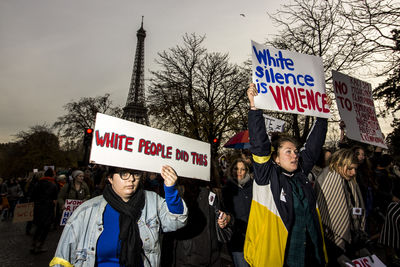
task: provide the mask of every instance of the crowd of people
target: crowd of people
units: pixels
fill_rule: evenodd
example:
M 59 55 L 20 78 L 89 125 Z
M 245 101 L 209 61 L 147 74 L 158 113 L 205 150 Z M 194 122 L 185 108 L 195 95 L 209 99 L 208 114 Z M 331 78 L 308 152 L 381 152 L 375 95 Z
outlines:
M 254 97 L 258 92 L 252 84 L 247 93 L 250 105 L 249 120 L 250 149 L 231 151 L 228 157 L 228 166 L 221 166 L 216 162 L 211 163 L 211 181 L 178 177 L 172 166 L 163 166 L 159 174 L 100 165 L 84 168 L 57 172 L 50 168 L 43 172 L 32 173 L 28 179 L 0 179 L 1 209 L 1 220 L 10 220 L 17 203 L 34 202 L 34 220 L 26 224 L 26 233 L 32 235 L 32 253 L 37 254 L 43 252 L 47 235 L 52 227 L 58 228 L 66 199 L 75 199 L 84 201 L 67 221 L 50 266 L 221 266 L 221 252 L 225 247 L 229 253 L 234 266 L 348 266 L 352 259 L 371 255 L 373 245 L 385 248 L 387 264 L 399 267 L 400 233 L 400 171 L 392 156 L 375 147 L 352 143 L 344 134 L 345 125 L 341 122 L 342 137 L 337 147 L 324 147 L 327 125 L 327 119 L 317 118 L 305 143 L 300 147 L 296 140 L 284 133 L 267 133 L 262 113 L 254 105 Z

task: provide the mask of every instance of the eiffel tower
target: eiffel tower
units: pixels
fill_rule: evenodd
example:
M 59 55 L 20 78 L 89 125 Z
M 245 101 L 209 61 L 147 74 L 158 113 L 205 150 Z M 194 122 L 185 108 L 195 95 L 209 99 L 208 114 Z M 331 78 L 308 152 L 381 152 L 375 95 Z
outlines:
M 149 121 L 147 113 L 147 109 L 145 103 L 144 73 L 144 40 L 146 36 L 146 32 L 143 27 L 143 15 L 140 29 L 137 32 L 137 44 L 132 75 L 131 80 L 130 87 L 127 100 L 126 105 L 123 109 L 123 114 L 122 118 L 130 121 L 142 124 L 149 126 Z

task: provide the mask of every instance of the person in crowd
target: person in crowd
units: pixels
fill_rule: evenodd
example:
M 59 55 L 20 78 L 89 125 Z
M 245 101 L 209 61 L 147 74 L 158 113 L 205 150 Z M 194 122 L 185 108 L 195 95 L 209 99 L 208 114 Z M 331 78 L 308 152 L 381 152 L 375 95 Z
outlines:
M 366 229 L 369 234 L 373 234 L 377 231 L 374 230 L 376 224 L 373 213 L 374 213 L 373 209 L 374 193 L 377 189 L 378 186 L 375 180 L 375 176 L 370 159 L 367 156 L 366 150 L 363 146 L 352 146 L 352 150 L 355 155 L 357 160 L 357 164 L 356 181 L 360 188 L 363 199 L 365 206 L 366 225 Z
M 246 149 L 243 149 L 241 152 L 241 158 L 246 164 L 247 167 L 248 165 L 248 173 L 253 179 L 253 172 L 254 172 L 251 159 L 251 154 L 250 150 Z
M 339 125 L 340 131 L 340 138 L 338 143 L 338 147 L 339 149 L 344 148 L 351 148 L 351 142 L 352 142 L 346 135 L 345 131 L 346 125 L 344 121 L 340 121 Z
M 124 266 L 128 267 L 137 266 L 146 266 L 156 267 L 160 265 L 160 255 L 161 251 L 159 237 L 161 228 L 165 232 L 177 230 L 186 224 L 188 210 L 185 203 L 181 199 L 175 186 L 178 176 L 171 166 L 162 166 L 161 175 L 164 180 L 165 199 L 153 192 L 143 190 L 142 179 L 143 172 L 124 168 L 109 167 L 107 176 L 109 183 L 105 188 L 103 194 L 81 204 L 68 220 L 60 239 L 54 256 L 49 266 Z
M 323 248 L 323 238 L 316 206 L 315 195 L 311 184 L 308 180 L 307 176 L 318 158 L 325 140 L 327 129 L 327 119 L 317 118 L 313 127 L 302 149 L 298 151 L 296 140 L 288 136 L 274 136 L 270 142 L 267 134 L 262 110 L 257 110 L 254 103 L 254 98 L 258 93 L 255 85 L 251 84 L 247 92 L 250 104 L 250 110 L 248 115 L 249 133 L 254 171 L 253 198 L 247 229 L 244 250 L 245 259 L 252 266 L 324 266 L 327 260 Z
M 60 205 L 59 201 L 57 201 L 56 206 L 56 212 L 54 221 L 53 225 L 53 229 L 56 230 L 57 230 L 60 224 L 61 219 L 62 215 L 62 208 Z M 56 180 L 57 192 L 59 195 L 59 193 L 66 183 L 67 177 L 65 174 L 60 174 L 55 178 Z
M 103 192 L 108 182 L 107 176 L 107 172 L 108 171 L 104 170 L 102 177 L 97 185 L 92 197 L 96 197 L 97 196 L 102 195 Z M 97 175 L 100 175 L 98 172 Z
M 32 247 L 30 251 L 35 254 L 40 253 L 48 251 L 43 247 L 46 239 L 51 227 L 52 222 L 53 224 L 55 213 L 55 206 L 57 199 L 57 188 L 56 183 L 54 177 L 55 174 L 53 168 L 48 168 L 45 172 L 43 177 L 41 177 L 34 187 L 33 192 L 31 197 L 34 202 L 34 207 L 33 224 L 36 226 L 34 231 Z
M 384 224 L 380 235 L 379 242 L 381 244 L 385 247 L 386 261 L 390 266 L 400 266 L 400 253 L 399 255 L 400 249 L 400 202 L 396 201 L 390 203 L 387 210 Z
M 8 215 L 8 211 L 10 207 L 7 196 L 8 191 L 7 187 L 7 183 L 1 178 L 0 179 L 0 189 L 1 207 L 0 212 L 1 220 L 3 221 L 7 219 Z
M 229 175 L 227 184 L 225 186 L 222 191 L 224 204 L 227 212 L 231 213 L 235 220 L 235 223 L 233 227 L 233 234 L 231 239 L 228 243 L 228 248 L 232 256 L 235 267 L 242 267 L 249 266 L 247 262 L 245 261 L 243 251 L 248 219 L 249 216 L 252 198 L 253 180 L 249 172 L 249 168 L 246 162 L 241 158 L 233 161 L 228 170 Z
M 37 183 L 41 177 L 44 177 L 44 172 L 34 172 L 30 174 L 30 175 L 24 189 L 27 202 L 31 202 L 34 200 L 32 199 L 34 190 Z M 33 227 L 33 221 L 28 221 L 26 224 L 25 231 L 26 235 L 31 235 L 32 225 Z
M 84 169 L 84 177 L 83 181 L 85 182 L 89 189 L 90 195 L 93 195 L 93 193 L 95 189 L 95 185 L 92 172 L 90 169 L 86 169 L 85 171 Z
M 81 200 L 85 201 L 89 199 L 91 197 L 89 188 L 85 182 L 83 181 L 84 177 L 84 173 L 80 170 L 75 170 L 72 172 L 72 176 L 73 180 L 62 187 L 58 195 L 58 203 L 59 207 L 63 210 L 66 208 L 64 207 L 66 199 Z
M 105 168 L 103 165 L 99 165 L 95 164 L 92 168 L 92 172 L 94 184 L 96 188 L 104 179 L 104 174 L 106 173 L 106 169 Z
M 378 188 L 377 190 L 375 202 L 376 207 L 385 215 L 388 207 L 391 202 L 399 202 L 399 198 L 394 194 L 393 189 L 394 183 L 393 185 L 393 180 L 391 176 L 391 169 L 393 166 L 393 159 L 391 155 L 387 154 L 382 155 L 377 157 L 376 160 L 375 176 Z
M 399 255 L 395 251 L 399 252 L 400 246 L 400 192 L 396 188 L 396 180 L 400 179 L 393 170 L 393 156 L 386 154 L 384 154 L 376 158 L 376 167 L 375 172 L 378 185 L 378 190 L 376 196 L 376 204 L 378 208 L 384 215 L 384 223 L 380 233 L 379 241 L 378 242 L 384 246 L 386 255 L 387 263 L 396 266 L 400 266 L 400 262 Z
M 56 180 L 58 188 L 61 190 L 61 189 L 67 182 L 67 178 L 65 174 L 61 174 L 59 175 L 58 175 Z
M 318 159 L 313 168 L 312 171 L 315 177 L 318 177 L 321 173 L 324 168 L 328 166 L 332 155 L 332 150 L 327 148 L 323 148 L 319 158 Z
M 188 222 L 186 226 L 173 233 L 164 236 L 163 245 L 163 251 L 166 256 L 163 256 L 164 266 L 170 266 L 179 267 L 188 266 L 197 267 L 204 266 L 217 267 L 221 266 L 221 259 L 220 254 L 223 243 L 228 241 L 218 237 L 218 231 L 224 232 L 228 231 L 227 239 L 229 239 L 231 234 L 231 225 L 234 223 L 229 214 L 223 212 L 223 206 L 221 202 L 221 191 L 211 187 L 211 182 L 195 179 L 184 178 L 179 180 L 179 189 L 183 198 L 187 204 L 189 211 Z M 170 251 L 173 246 L 172 258 L 167 256 Z
M 152 172 L 148 173 L 147 172 L 146 177 L 144 183 L 144 189 L 150 191 L 156 192 L 158 194 L 162 196 L 164 196 L 163 188 L 162 184 L 163 185 L 162 179 L 159 174 Z
M 365 208 L 361 192 L 356 180 L 356 173 L 358 161 L 354 152 L 350 149 L 340 149 L 332 155 L 329 167 L 329 171 L 325 177 L 318 177 L 318 183 L 321 189 L 319 192 L 317 200 L 325 233 L 328 255 L 330 259 L 330 266 L 335 266 L 339 263 L 342 265 L 352 261 L 348 259 L 356 256 L 355 251 L 364 248 L 359 246 L 366 244 L 356 243 L 358 238 L 366 237 L 365 231 Z
M 20 201 L 21 198 L 23 198 L 23 191 L 19 184 L 15 178 L 11 178 L 7 187 L 8 188 L 8 192 L 7 196 L 10 206 L 9 212 L 8 215 L 8 219 L 12 219 L 14 215 L 14 211 L 16 206 Z
M 20 195 L 18 203 L 25 203 L 27 202 L 27 198 L 25 194 L 25 186 L 26 188 L 28 178 L 27 177 L 21 178 L 23 177 L 18 177 L 16 180 L 20 187 L 21 191 L 19 194 Z
M 312 183 L 313 187 L 319 175 L 325 175 L 324 173 L 328 172 L 327 171 L 327 167 L 329 164 L 330 159 L 332 154 L 332 151 L 329 149 L 323 148 L 321 152 L 317 161 L 313 167 L 311 171 L 308 175 L 308 178 L 311 183 Z

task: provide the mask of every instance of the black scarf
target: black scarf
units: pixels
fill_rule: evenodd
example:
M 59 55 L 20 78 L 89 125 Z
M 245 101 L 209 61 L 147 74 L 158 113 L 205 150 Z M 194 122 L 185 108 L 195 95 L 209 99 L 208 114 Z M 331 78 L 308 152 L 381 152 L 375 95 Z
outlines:
M 118 256 L 120 265 L 126 267 L 135 267 L 142 266 L 142 243 L 139 232 L 139 228 L 137 223 L 141 215 L 141 213 L 145 203 L 145 198 L 144 191 L 140 185 L 128 202 L 124 202 L 114 191 L 110 185 L 107 185 L 104 190 L 103 196 L 108 203 L 113 208 L 120 213 L 119 225 L 120 231 L 119 238 L 121 246 L 120 252 Z

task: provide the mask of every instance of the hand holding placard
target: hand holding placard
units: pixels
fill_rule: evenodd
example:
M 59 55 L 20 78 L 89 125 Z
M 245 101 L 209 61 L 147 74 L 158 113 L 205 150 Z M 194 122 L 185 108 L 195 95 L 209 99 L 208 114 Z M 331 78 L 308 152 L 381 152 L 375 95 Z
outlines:
M 161 176 L 164 180 L 164 182 L 165 186 L 169 187 L 175 185 L 175 184 L 177 180 L 177 175 L 173 168 L 171 166 L 165 165 L 163 165 L 161 171 Z

